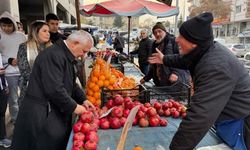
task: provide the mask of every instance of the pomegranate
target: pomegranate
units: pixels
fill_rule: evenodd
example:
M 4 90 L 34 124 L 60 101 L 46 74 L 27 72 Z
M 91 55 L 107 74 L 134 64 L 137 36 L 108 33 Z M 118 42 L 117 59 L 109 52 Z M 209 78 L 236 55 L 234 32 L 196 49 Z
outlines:
M 89 141 L 86 142 L 84 146 L 84 150 L 97 150 L 97 143 L 94 141 L 89 140 Z
M 134 126 L 138 124 L 138 119 L 139 118 L 135 117 L 133 122 L 132 125 Z
M 110 124 L 108 120 L 106 119 L 100 122 L 100 128 L 103 129 L 109 129 L 110 128 Z
M 73 125 L 73 130 L 76 134 L 76 132 L 80 132 L 83 124 L 83 123 L 79 121 Z
M 156 117 L 150 117 L 149 120 L 149 124 L 152 128 L 153 127 L 159 126 L 160 120 Z
M 142 105 L 139 110 L 140 110 L 145 113 L 145 111 L 146 113 L 148 108 L 143 105 Z
M 120 120 L 121 126 L 125 126 L 123 125 L 125 124 L 127 119 L 124 117 L 123 116 Z
M 80 148 L 84 146 L 84 142 L 80 140 L 75 140 L 77 141 L 73 141 L 73 147 L 78 148 Z
M 91 127 L 89 123 L 83 123 L 81 130 L 82 133 L 88 133 L 90 131 Z
M 135 106 L 133 102 L 125 102 L 125 108 L 130 110 Z
M 151 107 L 151 104 L 150 103 L 146 103 L 143 105 L 147 108 Z
M 142 127 L 148 127 L 149 125 L 149 121 L 145 118 L 140 118 L 139 122 L 139 126 Z
M 152 107 L 150 107 L 149 109 L 148 107 L 147 114 L 149 117 L 153 117 L 153 116 L 157 115 L 156 109 Z
M 165 110 L 169 108 L 169 103 L 168 102 L 164 102 L 162 105 L 162 109 Z
M 161 116 L 165 115 L 164 114 L 164 113 L 163 109 L 160 109 L 156 112 Z
M 99 140 L 97 132 L 93 131 L 92 131 L 88 133 L 87 133 L 85 137 L 86 142 L 87 141 L 91 140 L 92 141 L 96 141 L 94 142 L 98 143 L 98 139 Z
M 93 124 L 94 123 L 99 126 L 100 124 L 100 120 L 96 118 L 93 120 Z
M 77 147 L 73 146 L 72 149 L 73 150 L 80 150 L 84 147 Z
M 113 108 L 111 114 L 114 118 L 115 117 L 121 118 L 123 115 L 123 108 L 121 107 L 117 107 L 117 106 Z
M 155 102 L 154 104 L 154 108 L 157 110 L 159 110 L 163 107 L 162 106 L 159 102 Z
M 143 111 L 139 110 L 136 115 L 138 119 L 139 118 L 145 118 L 146 116 L 146 115 Z
M 123 104 L 124 100 L 122 96 L 118 94 L 116 95 L 115 95 L 114 99 L 114 103 L 116 106 L 121 105 Z
M 170 109 L 171 114 L 176 111 L 177 111 L 177 109 L 173 107 Z
M 110 101 L 109 99 L 105 105 L 108 109 L 112 108 L 114 106 L 114 102 L 111 98 Z
M 130 112 L 130 110 L 128 109 L 124 109 L 123 112 L 123 117 L 127 118 Z
M 91 123 L 90 126 L 90 131 L 97 131 L 99 127 L 100 126 L 95 123 Z
M 164 111 L 164 116 L 168 117 L 169 115 L 170 117 L 171 113 L 169 109 L 168 109 Z
M 116 129 L 120 128 L 121 126 L 120 120 L 117 118 L 113 118 L 111 119 L 110 120 L 110 124 L 111 128 Z
M 183 118 L 185 118 L 187 114 L 185 113 L 187 112 L 181 114 L 182 119 Z
M 81 121 L 84 123 L 91 123 L 93 121 L 94 117 L 93 113 L 89 111 L 85 111 L 87 112 L 82 113 L 81 117 Z
M 78 132 L 74 134 L 73 139 L 74 141 L 81 140 L 79 141 L 84 141 L 85 137 L 85 136 L 82 132 Z
M 178 118 L 180 115 L 181 114 L 177 111 L 174 111 L 171 113 L 173 118 Z
M 160 126 L 167 126 L 168 123 L 166 119 L 161 119 L 160 122 Z
M 173 105 L 171 101 L 170 101 L 167 102 L 170 109 L 171 107 L 172 109 Z
M 129 97 L 125 97 L 124 100 L 125 104 L 127 102 L 132 102 L 132 99 Z

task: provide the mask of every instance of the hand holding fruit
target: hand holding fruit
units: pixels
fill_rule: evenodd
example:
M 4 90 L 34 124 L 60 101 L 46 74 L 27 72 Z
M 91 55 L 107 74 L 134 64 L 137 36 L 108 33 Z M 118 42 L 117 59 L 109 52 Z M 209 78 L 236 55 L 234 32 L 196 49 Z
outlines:
M 87 111 L 85 107 L 81 105 L 77 104 L 77 106 L 74 111 L 75 114 L 80 115 L 84 112 L 86 112 Z
M 89 100 L 85 100 L 83 103 L 83 104 L 87 109 L 91 108 L 89 109 L 95 109 L 95 107 Z
M 156 53 L 153 53 L 151 57 L 148 58 L 148 62 L 151 64 L 163 64 L 163 58 L 164 56 L 162 52 L 157 48 L 156 49 Z

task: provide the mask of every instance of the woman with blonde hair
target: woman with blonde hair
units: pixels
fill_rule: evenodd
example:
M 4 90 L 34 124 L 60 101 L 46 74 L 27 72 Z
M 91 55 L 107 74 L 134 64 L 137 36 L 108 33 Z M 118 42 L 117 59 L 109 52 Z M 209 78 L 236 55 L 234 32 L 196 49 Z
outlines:
M 25 95 L 27 88 L 30 74 L 35 60 L 38 54 L 44 49 L 52 44 L 50 41 L 50 37 L 49 28 L 48 24 L 42 21 L 36 21 L 32 23 L 31 22 L 30 29 L 28 34 L 28 38 L 27 42 L 20 44 L 17 56 L 17 62 L 20 72 L 21 75 L 19 80 L 20 92 L 20 96 L 18 101 L 20 105 Z

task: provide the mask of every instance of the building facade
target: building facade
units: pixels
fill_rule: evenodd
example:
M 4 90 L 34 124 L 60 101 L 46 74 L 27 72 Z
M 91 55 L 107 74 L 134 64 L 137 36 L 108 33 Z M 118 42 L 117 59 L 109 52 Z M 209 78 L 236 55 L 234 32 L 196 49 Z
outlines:
M 57 14 L 60 20 L 65 23 L 74 24 L 76 23 L 76 15 L 75 4 L 75 0 L 1 0 L 0 10 L 0 14 L 4 12 L 4 11 L 8 11 L 15 17 L 16 21 L 21 21 L 24 25 L 25 30 L 27 27 L 32 21 L 37 20 L 45 20 L 45 16 L 49 13 L 53 13 Z
M 223 38 L 227 41 L 231 43 L 250 43 L 250 34 L 247 33 L 250 32 L 250 0 L 223 0 L 231 6 L 231 11 L 228 17 L 222 18 L 215 18 L 213 24 L 214 31 L 215 37 Z M 192 4 L 193 5 L 199 5 L 199 0 L 189 0 Z

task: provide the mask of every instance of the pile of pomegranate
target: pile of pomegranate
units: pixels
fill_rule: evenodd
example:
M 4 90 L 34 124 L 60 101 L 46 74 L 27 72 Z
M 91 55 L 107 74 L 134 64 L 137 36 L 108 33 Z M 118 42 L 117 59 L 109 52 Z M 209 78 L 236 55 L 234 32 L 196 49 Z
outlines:
M 148 103 L 143 104 L 136 100 L 133 101 L 130 97 L 123 97 L 117 94 L 114 98 L 107 101 L 105 105 L 101 108 L 97 108 L 94 110 L 90 110 L 82 114 L 74 125 L 73 128 L 74 133 L 72 150 L 80 150 L 83 148 L 86 150 L 97 150 L 98 138 L 97 129 L 118 129 L 123 127 L 130 112 L 133 107 L 140 105 L 140 107 L 133 122 L 133 126 L 138 125 L 141 127 L 150 127 L 167 126 L 168 122 L 166 118 L 172 116 L 173 118 L 186 117 L 186 107 L 182 104 L 170 98 L 168 101 L 156 101 L 152 104 Z M 111 107 L 112 110 L 107 116 L 100 118 L 103 114 L 109 110 Z M 165 118 L 161 118 L 162 115 Z

